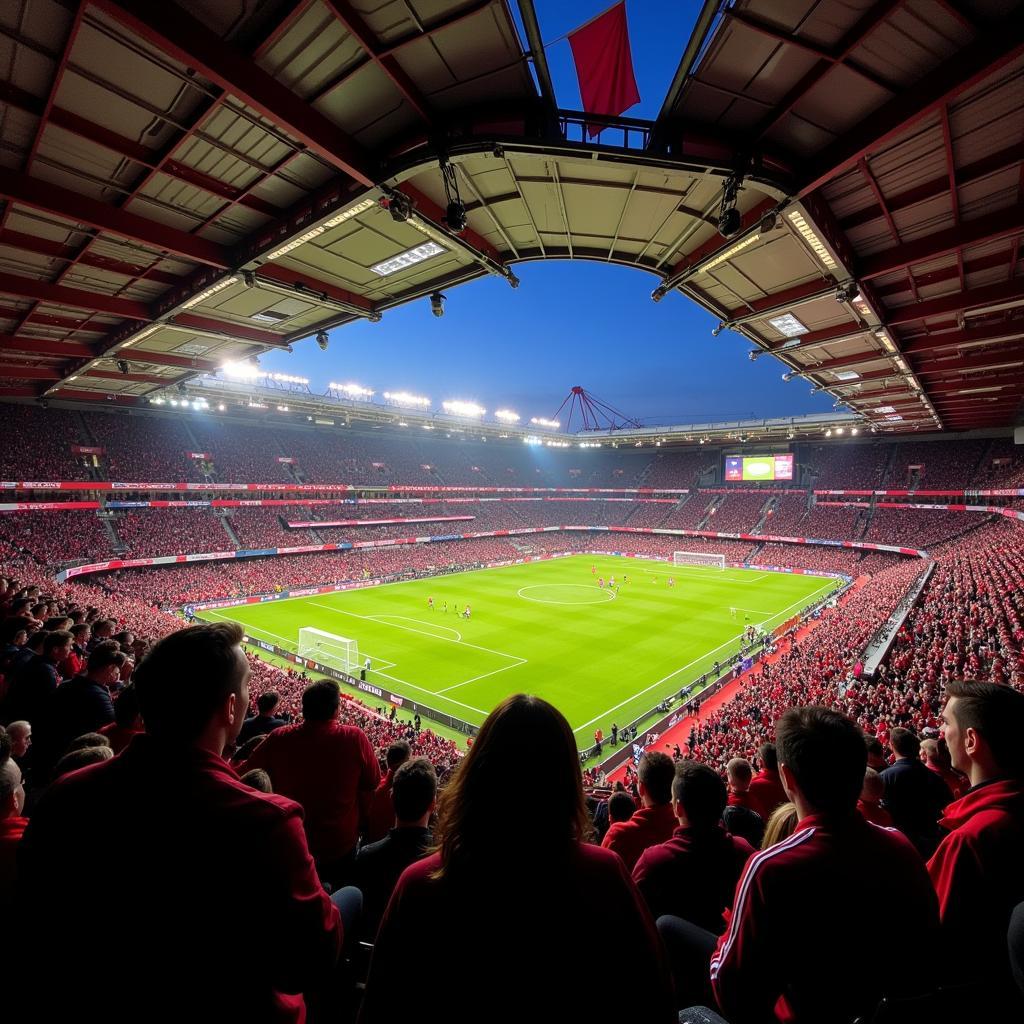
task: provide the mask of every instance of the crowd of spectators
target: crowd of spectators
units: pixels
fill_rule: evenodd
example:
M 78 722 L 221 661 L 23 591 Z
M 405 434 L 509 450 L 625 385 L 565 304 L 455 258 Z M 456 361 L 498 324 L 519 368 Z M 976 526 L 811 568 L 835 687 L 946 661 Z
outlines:
M 976 478 L 976 470 L 990 442 L 986 440 L 959 440 L 955 443 L 938 449 L 927 442 L 900 443 L 894 446 L 895 454 L 884 486 L 891 489 L 905 488 L 914 485 L 916 489 L 941 490 L 970 487 Z
M 119 514 L 114 525 L 124 546 L 124 557 L 148 557 L 162 555 L 232 550 L 234 546 L 219 517 L 207 508 L 172 509 L 149 509 L 129 511 Z
M 952 511 L 899 508 L 888 508 L 879 506 L 874 510 L 868 528 L 863 537 L 865 541 L 911 547 L 928 550 L 936 545 L 981 527 L 986 520 L 981 514 Z
M 725 499 L 714 511 L 705 528 L 712 531 L 741 533 L 753 531 L 757 525 L 764 509 L 771 496 L 766 492 L 737 492 L 725 495 Z
M 27 479 L 46 481 L 53 480 L 86 480 L 90 477 L 81 462 L 72 452 L 72 446 L 90 444 L 83 439 L 78 414 L 67 410 L 44 410 L 36 406 L 6 403 L 3 408 L 4 444 L 0 446 L 0 479 L 14 481 Z M 32 452 L 30 467 L 26 465 L 26 452 Z
M 0 537 L 9 549 L 18 551 L 21 557 L 29 557 L 42 563 L 56 565 L 67 562 L 90 560 L 95 557 L 107 557 L 111 551 L 111 542 L 95 512 L 91 510 L 72 510 L 44 512 L 20 512 L 0 515 Z
M 106 480 L 163 482 L 202 481 L 203 477 L 188 453 L 197 450 L 181 418 L 167 415 L 158 417 L 132 416 L 111 413 L 89 412 L 81 414 L 96 444 L 104 448 L 103 471 Z

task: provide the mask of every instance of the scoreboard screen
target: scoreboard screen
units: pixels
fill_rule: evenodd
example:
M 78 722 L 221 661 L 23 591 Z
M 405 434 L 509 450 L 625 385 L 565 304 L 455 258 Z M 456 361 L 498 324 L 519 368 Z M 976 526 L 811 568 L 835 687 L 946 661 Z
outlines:
M 790 453 L 759 456 L 725 456 L 725 481 L 732 482 L 793 481 L 794 456 Z

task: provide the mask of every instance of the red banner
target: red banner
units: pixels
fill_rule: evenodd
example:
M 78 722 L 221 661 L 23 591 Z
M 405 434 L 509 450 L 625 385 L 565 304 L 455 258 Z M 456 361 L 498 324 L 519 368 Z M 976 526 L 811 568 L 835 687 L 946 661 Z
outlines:
M 288 522 L 286 526 L 296 529 L 307 528 L 352 527 L 384 525 L 407 523 L 418 523 L 470 521 L 476 517 L 469 515 L 463 516 L 448 516 L 409 518 L 370 519 L 354 519 L 330 521 L 312 521 Z
M 105 448 L 96 446 L 71 445 L 71 452 L 74 454 L 86 454 L 103 455 L 105 452 Z
M 277 457 L 276 462 L 283 464 L 294 464 L 296 461 L 296 459 L 292 457 Z
M 204 452 L 196 452 L 190 451 L 186 453 L 189 458 L 199 460 L 212 460 L 213 456 L 212 453 Z

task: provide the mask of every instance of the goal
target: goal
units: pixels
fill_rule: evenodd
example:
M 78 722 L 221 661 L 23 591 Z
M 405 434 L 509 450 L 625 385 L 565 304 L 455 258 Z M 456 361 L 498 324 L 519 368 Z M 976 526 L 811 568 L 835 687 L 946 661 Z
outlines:
M 681 551 L 674 551 L 673 556 L 673 566 L 701 566 L 721 570 L 725 570 L 725 556 L 721 554 L 698 553 Z
M 304 627 L 299 630 L 299 637 L 297 654 L 301 658 L 308 659 L 349 674 L 357 674 L 360 667 L 358 644 L 356 640 L 329 633 L 313 627 Z

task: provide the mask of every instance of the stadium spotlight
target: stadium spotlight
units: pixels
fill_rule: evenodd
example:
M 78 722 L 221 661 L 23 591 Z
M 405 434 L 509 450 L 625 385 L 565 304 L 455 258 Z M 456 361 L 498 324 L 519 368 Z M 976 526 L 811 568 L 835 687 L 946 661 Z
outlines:
M 118 359 L 116 362 L 117 369 L 123 374 L 127 375 L 130 371 L 130 367 L 128 361 L 123 359 Z
M 831 428 L 830 428 L 825 431 L 825 437 L 827 438 L 832 436 L 832 432 Z
M 794 378 L 794 374 L 791 370 L 790 372 L 786 372 L 782 374 L 782 380 L 785 382 L 789 382 Z
M 844 428 L 842 427 L 837 427 L 836 430 L 836 434 L 841 436 L 844 432 Z
M 317 332 L 316 337 L 316 341 L 321 351 L 327 351 L 329 343 L 329 334 L 325 331 L 322 330 Z
M 855 427 L 854 426 L 851 430 L 851 436 L 855 436 L 859 434 L 859 428 Z
M 445 221 L 450 230 L 457 234 L 463 232 L 467 226 L 467 218 L 465 204 L 459 199 L 455 199 L 447 204 Z
M 734 206 L 722 212 L 718 220 L 718 230 L 721 235 L 726 238 L 731 238 L 738 234 L 742 225 L 741 216 L 739 212 Z
M 435 291 L 430 295 L 431 310 L 434 316 L 439 318 L 444 316 L 444 303 L 446 299 L 445 295 L 439 291 Z

